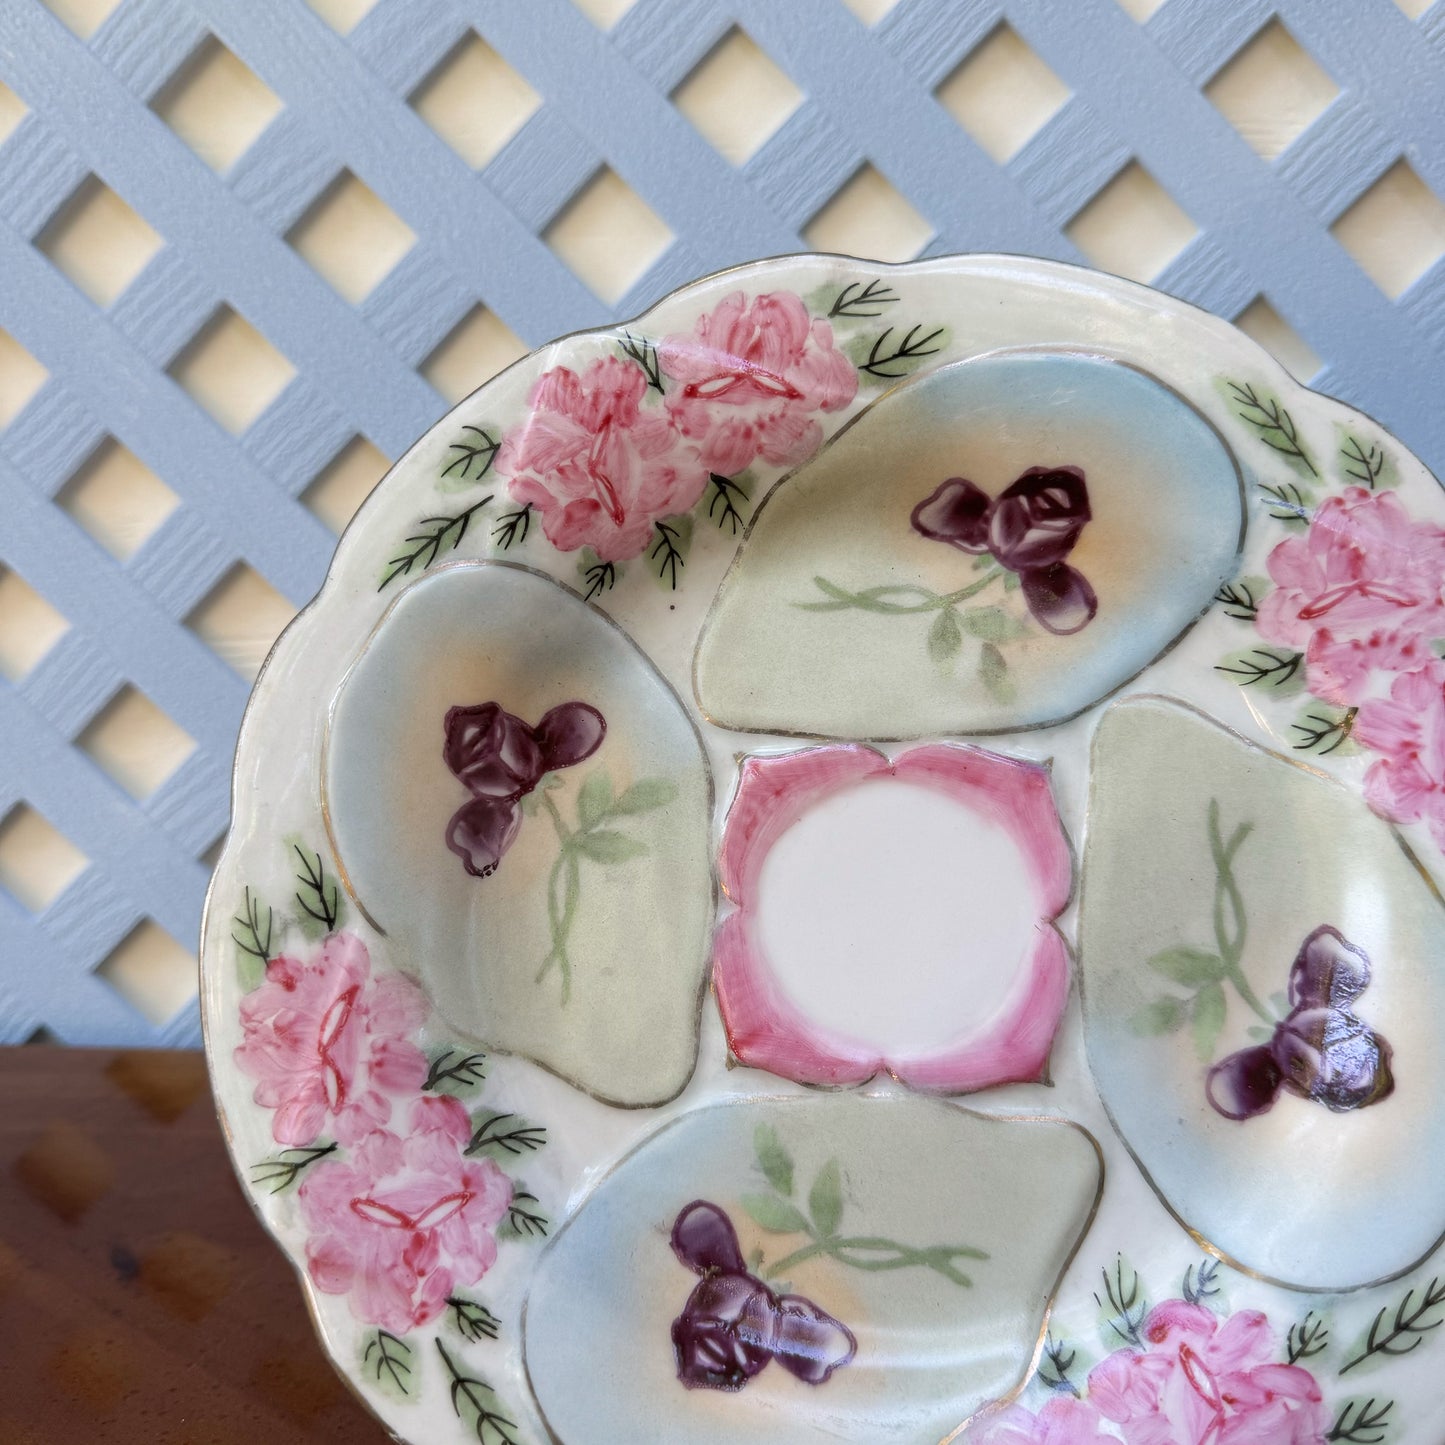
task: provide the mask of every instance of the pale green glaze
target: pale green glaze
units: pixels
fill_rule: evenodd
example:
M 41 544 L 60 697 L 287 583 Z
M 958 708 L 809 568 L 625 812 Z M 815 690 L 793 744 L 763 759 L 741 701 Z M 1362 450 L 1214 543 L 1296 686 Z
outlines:
M 1079 938 L 1089 1062 L 1102 1097 L 1137 1159 L 1177 1216 L 1227 1257 L 1259 1273 L 1303 1289 L 1348 1288 L 1395 1274 L 1418 1262 L 1445 1229 L 1438 1187 L 1445 1144 L 1445 910 L 1395 833 L 1341 785 L 1247 743 L 1175 702 L 1143 696 L 1114 706 L 1095 739 Z M 1395 1093 L 1373 1106 L 1344 1114 L 1283 1092 L 1268 1113 L 1241 1122 L 1220 1116 L 1204 1094 L 1207 1065 L 1197 1054 L 1189 1030 L 1142 1036 L 1135 1023 L 1143 1007 L 1172 986 L 1147 960 L 1181 944 L 1212 945 L 1215 877 L 1206 819 L 1213 799 L 1226 837 L 1241 823 L 1254 825 L 1233 860 L 1249 926 L 1240 966 L 1263 1007 L 1285 986 L 1299 943 L 1321 923 L 1335 926 L 1370 958 L 1374 974 L 1357 1010 L 1394 1048 Z M 1210 1056 L 1216 1060 L 1255 1041 L 1247 1030 L 1261 1021 L 1231 985 L 1224 1027 Z
M 703 713 L 725 727 L 859 738 L 998 731 L 1061 721 L 1109 693 L 1170 645 L 1190 625 L 1234 567 L 1241 526 L 1240 483 L 1233 456 L 1194 407 L 1137 370 L 1081 353 L 1033 351 L 982 358 L 939 369 L 886 395 L 774 492 L 760 509 L 699 641 L 694 684 Z M 1019 593 L 996 566 L 914 531 L 911 511 L 948 477 L 965 476 L 994 498 L 1033 465 L 1082 467 L 1093 514 L 1069 558 L 1098 592 L 1098 615 L 1076 635 L 1054 636 L 1032 621 Z M 947 597 L 980 588 L 958 604 L 963 646 L 945 659 L 928 641 L 937 613 L 919 595 L 920 611 L 812 610 L 830 600 L 817 579 L 855 593 L 887 584 Z M 983 608 L 1007 615 L 998 645 L 1007 672 L 989 688 L 972 626 Z
M 1098 1148 L 1085 1132 L 1063 1121 L 993 1119 L 918 1097 L 845 1095 L 724 1104 L 690 1113 L 623 1161 L 586 1200 L 540 1262 L 527 1305 L 525 1346 L 528 1375 L 553 1433 L 563 1442 L 626 1441 L 633 1445 L 788 1445 L 935 1441 L 1017 1384 L 1038 1340 L 1052 1291 L 1093 1210 L 1102 1181 Z M 773 1193 L 757 1161 L 756 1130 L 770 1125 L 794 1164 L 791 1200 L 805 1210 L 813 1183 L 830 1159 L 842 1169 L 842 1236 L 883 1236 L 907 1245 L 967 1244 L 990 1258 L 959 1261 L 972 1285 L 965 1287 L 925 1267 L 866 1272 L 820 1255 L 787 1270 L 787 1285 L 845 1323 L 858 1338 L 857 1357 L 822 1385 L 804 1384 L 773 1363 L 737 1393 L 685 1388 L 678 1380 L 669 1329 L 698 1280 L 674 1257 L 668 1235 L 681 1208 L 701 1197 L 730 1215 L 745 1255 L 762 1249 L 761 1275 L 808 1241 L 805 1235 L 765 1231 L 749 1217 L 745 1196 Z
M 592 1093 L 629 1106 L 662 1102 L 682 1089 L 695 1064 L 699 991 L 708 955 L 713 892 L 708 841 L 710 781 L 694 728 L 671 691 L 637 649 L 603 617 L 547 578 L 507 565 L 472 565 L 441 570 L 406 590 L 343 684 L 334 707 L 325 770 L 330 821 L 342 865 L 359 902 L 396 945 L 454 1028 L 492 1047 L 529 1057 Z M 558 774 L 559 787 L 530 796 L 518 836 L 491 877 L 473 877 L 445 844 L 446 823 L 469 794 L 442 762 L 443 720 L 449 707 L 494 702 L 534 725 L 550 707 L 576 699 L 598 708 L 608 722 L 605 740 L 594 756 Z M 589 776 L 607 773 L 615 796 L 644 777 L 672 784 L 677 792 L 667 805 L 606 824 L 647 851 L 614 863 L 582 858 L 570 938 L 570 991 L 555 963 L 541 973 L 553 945 L 546 900 L 560 841 L 549 810 L 575 830 L 577 794 Z

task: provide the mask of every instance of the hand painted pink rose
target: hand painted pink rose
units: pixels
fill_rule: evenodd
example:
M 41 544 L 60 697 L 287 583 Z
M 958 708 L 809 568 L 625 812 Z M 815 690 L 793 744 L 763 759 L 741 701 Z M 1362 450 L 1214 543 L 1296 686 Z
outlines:
M 708 472 L 663 411 L 642 406 L 649 382 L 640 366 L 614 355 L 593 360 L 580 374 L 564 366 L 543 372 L 531 389 L 528 418 L 506 435 L 495 462 L 498 473 L 510 479 L 510 494 L 519 502 L 537 508 L 547 540 L 563 552 L 591 547 L 601 561 L 613 562 L 635 557 L 647 549 L 656 521 L 688 511 L 702 495 Z
M 1439 524 L 1413 521 L 1397 495 L 1351 487 L 1319 504 L 1304 536 L 1287 538 L 1272 550 L 1267 565 L 1276 587 L 1259 605 L 1256 628 L 1266 640 L 1305 652 L 1310 690 L 1325 699 L 1347 707 L 1365 700 L 1374 673 L 1408 671 L 1429 660 L 1431 639 L 1445 631 L 1445 530 Z
M 970 1429 L 963 1438 L 967 1445 L 1117 1445 L 1117 1436 L 1107 1430 L 1097 1409 L 1087 1400 L 1061 1396 L 1047 1402 L 1036 1414 L 1021 1406 L 1014 1406 Z
M 1395 822 L 1425 822 L 1438 846 L 1445 850 L 1445 661 L 1433 661 L 1422 668 L 1395 678 L 1388 698 L 1373 699 L 1360 706 L 1353 732 L 1354 741 L 1381 755 L 1365 775 L 1365 796 L 1375 810 Z
M 342 932 L 329 935 L 307 961 L 284 953 L 268 962 L 264 982 L 240 1001 L 240 1017 L 244 1037 L 234 1056 L 240 1070 L 257 1081 L 253 1094 L 256 1103 L 273 1110 L 272 1133 L 280 1145 L 305 1146 L 326 1132 L 342 1144 L 353 1144 L 391 1119 L 390 1096 L 417 1091 L 425 1077 L 426 1061 L 411 1039 L 430 1011 L 424 995 L 413 982 L 395 973 L 373 978 L 367 946 L 353 934 Z
M 670 335 L 657 347 L 662 369 L 677 384 L 668 394 L 667 407 L 681 433 L 696 443 L 707 470 L 731 477 L 760 457 L 775 466 L 799 464 L 822 444 L 822 431 L 816 413 L 838 411 L 853 400 L 858 386 L 856 367 L 836 348 L 831 325 L 824 319 L 811 319 L 801 299 L 788 292 L 764 293 L 749 301 L 741 291 L 726 296 L 713 311 L 700 317 L 691 335 Z
M 1088 1377 L 1088 1397 L 1105 1419 L 1119 1425 L 1125 1445 L 1318 1445 L 1330 1421 L 1318 1385 L 1311 1374 L 1299 1366 L 1276 1364 L 1273 1332 L 1263 1313 L 1243 1310 L 1223 1321 L 1206 1307 L 1170 1299 L 1150 1312 L 1141 1329 L 1144 1351 L 1121 1349 L 1096 1366 Z
M 306 1252 L 309 1275 L 322 1293 L 347 1296 L 355 1318 L 399 1335 L 439 1317 L 450 1295 L 477 1282 L 495 1262 L 497 1249 L 493 1231 L 511 1205 L 512 1183 L 493 1161 L 465 1159 L 458 1146 L 470 1131 L 456 1127 L 466 1112 L 455 1100 L 421 1099 L 413 1110 L 407 1139 L 383 1130 L 369 1136 L 346 1162 L 323 1161 L 309 1170 L 298 1192 L 302 1215 L 311 1233 Z

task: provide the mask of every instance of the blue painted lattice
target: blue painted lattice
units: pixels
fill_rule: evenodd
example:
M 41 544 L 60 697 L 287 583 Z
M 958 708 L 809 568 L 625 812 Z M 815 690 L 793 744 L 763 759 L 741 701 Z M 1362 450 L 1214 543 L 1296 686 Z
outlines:
M 869 162 L 933 230 L 924 253 L 1001 249 L 1080 261 L 1070 222 L 1135 159 L 1192 220 L 1196 234 L 1153 280 L 1163 288 L 1232 318 L 1263 297 L 1323 362 L 1315 383 L 1376 415 L 1438 470 L 1445 468 L 1445 265 L 1431 263 L 1393 299 L 1355 261 L 1331 226 L 1402 160 L 1429 190 L 1445 198 L 1445 3 L 1411 20 L 1407 0 L 1167 0 L 1141 25 L 1114 0 L 898 0 L 871 28 L 839 0 L 636 0 L 607 32 L 564 0 L 378 0 L 345 37 L 299 0 L 120 0 L 85 41 L 69 28 L 80 0 L 8 0 L 0 9 L 0 78 L 29 108 L 0 148 L 0 325 L 49 375 L 0 434 L 0 564 L 70 623 L 48 652 L 0 686 L 0 819 L 31 809 L 72 842 L 89 864 L 37 913 L 0 888 L 0 1041 L 24 1041 L 42 1027 L 71 1042 L 194 1042 L 194 1006 L 152 1023 L 98 969 L 147 918 L 187 946 L 196 938 L 210 851 L 227 823 L 229 761 L 248 685 L 185 621 L 239 562 L 298 606 L 319 586 L 334 538 L 300 498 L 356 435 L 393 459 L 445 409 L 418 367 L 479 301 L 526 344 L 630 314 L 688 278 L 756 256 L 807 248 L 811 220 Z M 1341 91 L 1275 161 L 1261 159 L 1203 90 L 1276 17 Z M 1072 94 L 1005 164 L 991 160 L 935 93 L 1004 19 Z M 794 83 L 802 103 L 740 168 L 723 159 L 669 98 L 736 23 Z M 537 111 L 479 172 L 458 157 L 407 100 L 471 29 L 541 96 Z M 606 164 L 674 233 L 671 244 L 613 305 L 599 300 L 546 243 L 550 224 Z M 344 169 L 361 179 L 416 235 L 414 246 L 359 305 L 346 302 L 285 240 L 292 227 Z M 280 112 L 223 174 L 199 159 L 151 105 L 212 36 L 276 94 Z M 296 375 L 238 436 L 219 424 L 167 372 L 223 304 L 245 318 L 291 363 Z M 104 310 L 87 298 L 37 243 L 90 175 L 125 200 L 164 244 Z M 106 438 L 120 442 L 181 500 L 124 563 L 97 544 L 61 505 L 60 492 Z M 136 801 L 79 744 L 90 722 L 129 685 L 197 741 L 196 749 L 145 801 Z

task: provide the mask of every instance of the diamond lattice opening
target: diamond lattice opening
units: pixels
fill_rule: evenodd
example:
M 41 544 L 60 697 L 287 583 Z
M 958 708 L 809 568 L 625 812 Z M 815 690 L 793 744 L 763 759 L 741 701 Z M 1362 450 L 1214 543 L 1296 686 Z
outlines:
M 14 92 L 0 83 L 0 145 L 15 131 L 28 112 L 28 107 Z
M 427 381 L 451 404 L 456 404 L 501 370 L 526 353 L 527 347 L 496 315 L 478 304 L 456 325 L 422 363 L 419 369 Z
M 864 24 L 871 27 L 888 14 L 897 4 L 899 0 L 842 0 L 848 9 Z
M 1008 162 L 1056 114 L 1072 92 L 1006 21 L 1000 23 L 937 88 L 936 98 L 973 139 L 998 163 Z
M 229 50 L 213 36 L 206 39 L 155 97 L 151 107 L 198 156 L 214 169 L 224 173 L 246 152 L 283 107 L 279 98 Z
M 865 163 L 810 221 L 803 234 L 811 249 L 888 262 L 911 260 L 926 246 L 934 233 L 929 223 L 871 163 Z
M 339 535 L 366 497 L 383 476 L 389 464 L 384 455 L 366 439 L 358 435 L 352 438 L 308 486 L 302 495 L 302 501 L 322 522 Z
M 119 5 L 120 0 L 43 0 L 44 5 L 75 34 L 82 40 L 88 39 Z
M 595 26 L 604 31 L 610 30 L 632 7 L 636 0 L 572 0 L 575 8 L 582 12 Z
M 19 414 L 43 385 L 48 376 L 48 370 L 7 333 L 0 331 L 0 427 L 8 426 Z
M 332 28 L 342 35 L 348 34 L 375 5 L 378 0 L 305 0 L 309 7 Z
M 1165 0 L 1116 0 L 1120 7 L 1132 18 L 1139 23 L 1145 23 L 1162 5 Z
M 338 537 L 390 466 L 390 462 L 362 436 L 354 436 L 324 467 L 301 495 L 301 499 Z
M 105 439 L 57 494 L 56 502 L 95 540 L 121 561 L 127 561 L 175 510 L 181 499 L 127 449 L 112 438 Z
M 1401 11 L 1410 18 L 1417 20 L 1430 9 L 1435 0 L 1395 0 L 1396 4 Z
M 149 1021 L 158 1026 L 167 1022 L 196 996 L 198 984 L 196 959 L 191 950 L 184 947 L 154 921 L 146 918 L 94 970 L 95 975 L 108 984 Z
M 253 682 L 277 637 L 297 610 L 253 568 L 238 562 L 186 618 L 186 625 L 228 664 L 249 681 Z
M 228 306 L 222 305 L 168 367 L 168 374 L 220 424 L 235 435 L 245 431 L 276 398 L 296 373 L 293 365 L 248 322 Z
M 804 96 L 795 84 L 741 28 L 734 26 L 672 93 L 677 108 L 728 162 L 738 167 L 751 158 L 796 110 Z
M 24 907 L 36 914 L 44 912 L 88 865 L 88 857 L 33 808 L 20 802 L 0 822 L 0 884 Z
M 1269 22 L 1228 62 L 1204 90 L 1207 97 L 1257 154 L 1272 162 L 1319 117 L 1339 93 L 1339 88 L 1277 19 Z
M 1115 274 L 1141 282 L 1151 281 L 1186 248 L 1198 231 L 1191 219 L 1138 162 L 1132 161 L 1092 199 L 1066 228 L 1069 237 L 1092 263 Z
M 1235 325 L 1267 350 L 1299 381 L 1308 382 L 1322 366 L 1321 359 L 1263 296 L 1258 296 L 1235 320 Z
M 0 566 L 0 675 L 15 683 L 28 675 L 69 629 L 68 621 L 16 573 Z
M 410 96 L 410 103 L 419 115 L 466 163 L 476 169 L 484 167 L 511 139 L 542 104 L 540 96 L 504 59 L 475 32 L 469 32 Z
M 287 234 L 288 243 L 344 298 L 354 304 L 362 302 L 395 267 L 416 242 L 415 234 L 373 191 L 348 170 L 341 171 Z
M 1399 160 L 1332 225 L 1332 234 L 1387 296 L 1395 299 L 1432 267 L 1445 251 L 1445 206 L 1425 184 L 1404 159 Z
M 103 308 L 109 306 L 134 280 L 162 246 L 162 239 L 123 199 L 92 175 L 76 190 L 35 240 L 37 247 L 90 299 Z
M 594 293 L 609 304 L 616 301 L 651 268 L 672 241 L 673 233 L 625 181 L 610 168 L 604 165 L 551 223 L 542 237 L 548 246 Z
M 182 765 L 198 747 L 194 739 L 138 689 L 126 683 L 77 737 L 77 745 L 114 781 L 139 802 L 150 798 Z

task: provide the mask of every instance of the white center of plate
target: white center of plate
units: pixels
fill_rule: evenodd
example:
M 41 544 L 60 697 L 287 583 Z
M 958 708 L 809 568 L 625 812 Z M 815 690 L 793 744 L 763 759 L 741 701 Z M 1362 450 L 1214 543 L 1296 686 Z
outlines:
M 963 805 L 931 789 L 883 777 L 857 784 L 818 804 L 781 836 L 762 866 L 757 907 L 759 939 L 773 971 L 790 997 L 814 1022 L 895 1055 L 921 1054 L 971 1037 L 991 1020 L 1012 990 L 1040 919 L 1025 860 L 1006 832 Z

